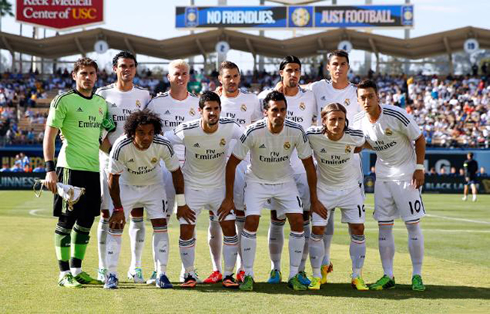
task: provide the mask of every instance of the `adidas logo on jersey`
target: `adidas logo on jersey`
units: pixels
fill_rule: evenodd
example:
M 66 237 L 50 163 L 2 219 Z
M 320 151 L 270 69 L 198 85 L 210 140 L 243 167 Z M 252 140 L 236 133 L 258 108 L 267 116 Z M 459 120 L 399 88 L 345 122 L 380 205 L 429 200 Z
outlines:
M 77 110 L 77 112 L 83 112 L 82 108 L 80 106 Z
M 172 113 L 168 110 L 163 114 L 165 115 L 169 115 Z
M 326 96 L 322 96 L 321 99 L 323 101 L 325 101 L 326 100 Z
M 111 106 L 113 108 L 117 107 L 118 106 L 114 103 L 112 103 Z
M 132 158 L 128 160 L 128 164 L 130 162 L 134 162 L 134 159 Z
M 326 152 L 325 148 L 322 148 L 320 152 L 322 153 L 326 153 Z
M 266 148 L 265 144 L 263 144 L 258 147 L 260 148 Z
M 200 148 L 200 147 L 199 143 L 195 143 L 194 146 L 194 147 L 199 148 Z

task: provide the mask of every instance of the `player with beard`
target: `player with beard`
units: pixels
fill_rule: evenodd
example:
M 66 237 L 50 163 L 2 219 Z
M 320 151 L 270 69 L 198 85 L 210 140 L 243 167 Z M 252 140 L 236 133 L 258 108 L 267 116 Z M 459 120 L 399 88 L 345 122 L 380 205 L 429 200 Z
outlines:
M 263 115 L 259 100 L 256 95 L 239 89 L 241 76 L 238 66 L 234 63 L 230 61 L 224 61 L 220 65 L 218 78 L 221 84 L 220 90 L 222 111 L 221 115 L 234 121 L 242 127 L 246 127 L 256 120 L 261 119 Z M 213 273 L 202 282 L 206 283 L 217 283 L 222 279 L 221 262 L 221 250 L 222 238 L 221 229 L 217 217 L 210 211 L 210 223 L 208 233 L 208 240 L 213 267 Z M 243 196 L 245 171 L 247 167 L 249 158 L 246 158 L 246 160 L 240 164 L 237 170 L 235 184 L 236 225 L 238 230 L 238 235 L 239 239 L 245 220 Z M 237 269 L 237 280 L 242 283 L 244 276 L 244 271 L 240 254 Z M 230 153 L 235 144 L 235 139 L 230 144 Z
M 299 85 L 301 76 L 301 62 L 296 56 L 287 56 L 281 62 L 279 68 L 279 72 L 283 86 L 283 92 L 286 98 L 288 106 L 287 111 L 287 119 L 295 122 L 302 126 L 304 130 L 308 129 L 313 123 L 316 113 L 316 101 L 313 92 L 303 88 Z M 310 234 L 310 215 L 309 211 L 310 207 L 309 192 L 305 169 L 301 161 L 298 157 L 296 151 L 291 155 L 291 165 L 294 171 L 294 177 L 303 205 L 304 212 L 303 214 L 305 238 L 305 246 L 303 251 L 303 255 L 299 269 L 299 278 L 301 283 L 308 286 L 310 282 L 306 275 L 305 268 L 308 252 L 308 245 Z M 284 231 L 285 219 L 280 219 L 274 209 L 277 205 L 273 202 L 267 206 L 271 208 L 271 222 L 268 234 L 271 263 L 271 271 L 268 283 L 280 283 L 282 278 L 281 271 L 281 258 L 284 241 Z M 259 94 L 259 99 L 264 99 L 272 90 L 266 90 Z
M 112 146 L 117 138 L 124 133 L 124 124 L 128 116 L 136 110 L 139 110 L 145 107 L 151 99 L 149 91 L 134 84 L 133 81 L 136 74 L 137 66 L 136 58 L 131 52 L 125 51 L 120 51 L 113 59 L 113 70 L 116 74 L 117 78 L 116 82 L 107 86 L 99 88 L 95 93 L 105 98 L 108 103 L 108 107 L 109 113 L 116 125 L 115 131 L 108 133 L 105 140 L 107 145 Z M 108 175 L 107 171 L 109 164 L 109 156 L 101 150 L 99 153 L 102 195 L 101 214 L 97 230 L 99 261 L 98 279 L 104 282 L 107 276 L 107 261 L 106 242 L 109 225 L 108 224 L 112 209 L 108 186 Z M 143 208 L 132 209 L 130 219 L 129 230 L 131 249 L 131 265 L 128 271 L 128 278 L 132 280 L 136 283 L 144 283 L 144 280 L 141 265 L 142 254 L 144 246 L 145 234 L 145 224 L 143 218 Z

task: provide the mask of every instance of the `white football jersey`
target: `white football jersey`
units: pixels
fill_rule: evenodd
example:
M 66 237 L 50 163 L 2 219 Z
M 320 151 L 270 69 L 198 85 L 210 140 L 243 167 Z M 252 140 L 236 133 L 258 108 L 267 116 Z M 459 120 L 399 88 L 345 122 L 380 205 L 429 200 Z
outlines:
M 236 97 L 230 98 L 224 96 L 224 94 L 220 97 L 221 101 L 221 117 L 227 118 L 231 119 L 240 125 L 240 126 L 245 127 L 249 125 L 253 122 L 262 118 L 263 118 L 263 112 L 259 100 L 255 94 L 247 92 L 241 91 Z
M 301 125 L 304 130 L 306 130 L 311 127 L 317 113 L 317 109 L 315 97 L 312 91 L 301 88 L 300 87 L 298 93 L 294 96 L 286 96 L 287 106 L 287 119 L 292 121 Z M 294 151 L 291 157 L 291 165 L 295 174 L 306 173 L 303 164 L 299 158 L 298 159 L 297 151 Z M 261 102 L 273 89 L 262 91 L 258 96 Z
M 115 140 L 121 136 L 124 132 L 124 125 L 127 118 L 133 111 L 145 108 L 151 99 L 151 96 L 148 90 L 135 85 L 133 87 L 130 91 L 120 91 L 115 83 L 104 87 L 97 89 L 96 94 L 102 96 L 107 101 L 109 113 L 115 123 L 116 127 L 115 131 L 108 133 L 108 138 L 111 144 L 114 144 Z
M 185 162 L 182 168 L 185 181 L 185 186 L 196 190 L 223 187 L 225 184 L 225 172 L 228 147 L 232 139 L 239 139 L 243 133 L 243 129 L 233 120 L 225 118 L 220 118 L 218 129 L 213 134 L 205 133 L 201 126 L 201 119 L 191 121 L 182 124 L 173 131 L 166 131 L 165 136 L 173 144 L 185 145 Z
M 373 148 L 377 155 L 376 168 L 376 180 L 387 181 L 407 181 L 411 180 L 416 164 L 416 157 L 413 143 L 421 134 L 419 127 L 411 115 L 407 114 L 405 110 L 395 106 L 388 105 L 386 106 L 381 106 L 381 115 L 375 123 L 371 123 L 364 111 L 357 115 L 354 120 L 354 128 L 362 130 L 364 133 L 368 142 Z
M 200 117 L 200 114 L 198 110 L 199 106 L 199 99 L 196 95 L 189 93 L 187 98 L 181 101 L 172 98 L 172 97 L 168 91 L 150 100 L 147 108 L 152 111 L 159 114 L 163 124 L 162 133 L 172 130 L 184 122 L 188 122 L 196 119 Z M 183 145 L 175 145 L 174 149 L 180 161 L 183 162 L 184 160 L 185 149 Z
M 294 180 L 293 177 L 294 172 L 290 164 L 290 159 L 291 155 L 296 148 L 299 158 L 305 159 L 311 156 L 311 150 L 305 133 L 302 127 L 298 124 L 285 119 L 283 130 L 278 134 L 272 134 L 267 127 L 267 117 L 249 126 L 237 143 L 232 153 L 242 161 L 250 150 L 251 163 L 247 170 L 247 180 L 251 180 L 259 183 L 274 184 L 289 182 Z
M 110 154 L 109 173 L 121 175 L 120 180 L 121 184 L 141 186 L 156 184 L 162 184 L 163 173 L 159 162 L 163 160 L 167 169 L 171 172 L 179 168 L 179 161 L 173 150 L 172 146 L 169 141 L 160 135 L 155 135 L 153 142 L 147 150 L 140 150 L 133 144 L 132 139 L 125 135 L 121 135 L 116 141 Z
M 358 185 L 358 171 L 359 165 L 357 160 L 353 158 L 354 154 L 354 148 L 362 146 L 365 142 L 365 138 L 363 132 L 359 130 L 354 130 L 347 128 L 342 138 L 337 141 L 330 140 L 324 133 L 324 127 L 318 126 L 312 126 L 307 131 L 307 135 L 317 163 L 318 185 L 322 185 L 322 188 L 330 190 L 342 190 L 352 188 Z
M 312 90 L 315 96 L 317 104 L 317 124 L 321 126 L 321 116 L 320 114 L 323 107 L 331 103 L 339 103 L 345 107 L 347 111 L 347 119 L 352 123 L 355 115 L 363 110 L 359 104 L 358 105 L 357 99 L 356 86 L 350 83 L 346 88 L 342 89 L 335 89 L 332 84 L 329 80 L 324 79 L 310 84 L 308 88 Z

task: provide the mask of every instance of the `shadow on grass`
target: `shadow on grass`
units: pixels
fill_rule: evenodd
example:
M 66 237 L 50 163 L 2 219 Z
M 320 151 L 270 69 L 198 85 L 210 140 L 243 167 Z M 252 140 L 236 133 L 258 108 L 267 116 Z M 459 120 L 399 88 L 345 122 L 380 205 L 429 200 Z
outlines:
M 396 288 L 383 291 L 361 291 L 353 290 L 349 283 L 332 283 L 325 286 L 320 290 L 316 291 L 311 290 L 305 291 L 293 291 L 287 287 L 286 283 L 275 285 L 264 283 L 254 283 L 254 291 L 250 292 L 240 291 L 236 289 L 226 289 L 219 285 L 198 285 L 193 290 L 197 292 L 206 293 L 220 293 L 225 292 L 248 293 L 298 295 L 317 295 L 329 297 L 344 297 L 399 300 L 408 299 L 479 299 L 490 300 L 490 288 L 459 286 L 426 285 L 427 290 L 423 292 L 413 291 L 410 285 L 397 284 Z M 183 289 L 174 284 L 175 289 Z

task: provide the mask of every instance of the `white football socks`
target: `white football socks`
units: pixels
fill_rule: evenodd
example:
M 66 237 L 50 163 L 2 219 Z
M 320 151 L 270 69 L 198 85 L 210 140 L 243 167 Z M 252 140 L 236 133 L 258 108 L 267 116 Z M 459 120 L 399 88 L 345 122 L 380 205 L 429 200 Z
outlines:
M 395 250 L 395 246 L 393 234 L 393 225 L 389 224 L 385 225 L 379 224 L 379 251 L 383 269 L 385 274 L 391 278 L 393 278 L 393 265 Z
M 131 217 L 129 227 L 129 233 L 131 248 L 131 264 L 130 269 L 132 272 L 136 268 L 141 268 L 142 252 L 143 254 L 145 235 L 145 223 L 143 217 Z
M 412 275 L 421 275 L 423 261 L 424 255 L 424 238 L 421 227 L 419 223 L 412 224 L 406 223 L 406 227 L 408 232 L 408 247 L 411 258 L 413 269 Z
M 219 223 L 218 218 L 214 216 L 210 216 L 210 219 L 208 231 L 208 241 L 211 258 L 213 269 L 213 271 L 218 271 L 222 274 L 221 260 L 221 256 L 223 239 L 221 227 Z
M 109 219 L 103 218 L 102 219 L 102 215 L 99 221 L 97 229 L 98 249 L 99 265 L 99 269 L 107 269 L 107 260 L 106 262 L 107 254 L 107 235 L 109 227 Z
M 271 262 L 271 268 L 280 271 L 281 269 L 281 260 L 282 252 L 284 244 L 284 229 L 285 221 L 271 221 L 269 228 L 268 236 L 269 242 L 269 250 Z

